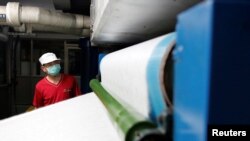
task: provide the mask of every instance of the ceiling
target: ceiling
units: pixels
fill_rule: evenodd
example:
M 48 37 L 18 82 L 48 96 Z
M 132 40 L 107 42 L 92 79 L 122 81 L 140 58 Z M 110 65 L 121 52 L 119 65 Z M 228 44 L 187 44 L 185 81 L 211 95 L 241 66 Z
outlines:
M 70 0 L 71 8 L 68 10 L 64 10 L 64 12 L 79 14 L 88 15 L 89 17 L 90 13 L 90 6 L 91 0 Z
M 88 15 L 89 17 L 90 13 L 90 6 L 91 0 L 0 0 L 0 5 L 6 5 L 8 1 L 9 2 L 19 2 L 23 5 L 35 6 L 42 7 L 47 9 L 51 9 L 62 10 L 65 12 L 79 14 Z

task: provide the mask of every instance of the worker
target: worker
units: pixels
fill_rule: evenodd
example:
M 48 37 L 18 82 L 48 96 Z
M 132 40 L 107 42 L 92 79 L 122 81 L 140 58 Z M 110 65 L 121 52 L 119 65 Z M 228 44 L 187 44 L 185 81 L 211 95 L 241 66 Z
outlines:
M 37 83 L 35 87 L 35 92 L 33 102 L 33 107 L 38 108 L 53 104 L 67 99 L 72 98 L 81 94 L 78 84 L 76 80 L 73 76 L 61 73 L 60 72 L 61 68 L 60 63 L 61 59 L 57 57 L 54 53 L 49 52 L 44 54 L 39 58 L 39 61 L 41 65 L 41 70 L 46 73 L 46 76 Z

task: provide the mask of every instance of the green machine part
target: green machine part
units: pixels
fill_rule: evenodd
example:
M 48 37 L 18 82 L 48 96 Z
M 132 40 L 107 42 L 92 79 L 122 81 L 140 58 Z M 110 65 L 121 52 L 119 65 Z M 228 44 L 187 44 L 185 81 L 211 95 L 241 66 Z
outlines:
M 149 138 L 153 138 L 156 136 L 151 136 L 152 130 L 153 132 L 156 127 L 156 125 L 139 115 L 132 114 L 131 110 L 128 110 L 109 94 L 102 86 L 98 80 L 94 79 L 90 81 L 90 86 L 93 91 L 98 97 L 104 105 L 110 114 L 112 118 L 124 134 L 125 136 L 125 141 L 129 141 L 148 140 L 156 140 L 154 139 L 148 139 Z M 147 139 L 145 139 L 146 136 Z

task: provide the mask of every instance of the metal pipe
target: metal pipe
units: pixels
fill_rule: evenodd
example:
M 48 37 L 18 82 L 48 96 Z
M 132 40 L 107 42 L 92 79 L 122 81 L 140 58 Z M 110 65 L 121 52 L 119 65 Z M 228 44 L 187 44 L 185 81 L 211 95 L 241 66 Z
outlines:
M 20 22 L 23 23 L 39 24 L 51 26 L 55 26 L 67 28 L 89 28 L 90 26 L 89 21 L 89 17 L 80 15 L 65 13 L 54 11 L 49 10 L 37 7 L 26 6 L 22 6 L 19 14 L 20 18 Z
M 10 25 L 16 27 L 24 27 L 21 25 L 36 25 L 35 27 L 39 25 L 40 25 L 40 27 L 44 26 L 44 30 L 48 29 L 46 30 L 50 31 L 51 27 L 55 28 L 61 32 L 68 29 L 73 30 L 72 32 L 76 31 L 77 29 L 78 33 L 80 33 L 89 35 L 91 33 L 84 31 L 86 30 L 82 31 L 81 29 L 90 29 L 90 18 L 91 17 L 82 15 L 66 13 L 55 11 L 48 10 L 43 8 L 30 6 L 23 6 L 21 5 L 17 2 L 8 2 L 6 6 L 0 6 L 0 25 Z M 5 18 L 1 18 L 1 16 L 3 17 Z
M 32 26 L 32 31 L 48 31 L 58 33 L 64 33 L 69 34 L 80 35 L 84 37 L 88 37 L 90 34 L 90 29 L 81 29 L 77 28 L 71 29 L 73 28 L 69 29 L 71 28 L 65 28 L 54 26 L 49 26 L 38 24 L 34 24 L 30 25 Z

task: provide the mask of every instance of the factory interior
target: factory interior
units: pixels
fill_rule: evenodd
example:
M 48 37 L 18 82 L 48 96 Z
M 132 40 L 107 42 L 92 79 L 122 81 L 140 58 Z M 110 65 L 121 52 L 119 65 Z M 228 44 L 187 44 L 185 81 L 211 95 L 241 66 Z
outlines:
M 229 130 L 242 130 L 238 127 L 247 125 L 250 130 L 250 104 L 249 100 L 250 96 L 249 84 L 250 76 L 250 48 L 248 44 L 250 40 L 250 1 L 246 0 L 0 0 L 0 140 L 8 141 L 94 141 L 211 141 L 217 140 L 211 136 L 212 129 L 222 127 Z M 36 109 L 32 103 L 37 82 L 45 77 L 46 73 L 42 71 L 39 59 L 41 55 L 48 52 L 53 52 L 60 60 L 61 69 L 60 73 L 73 75 L 79 85 L 81 95 L 55 104 Z

